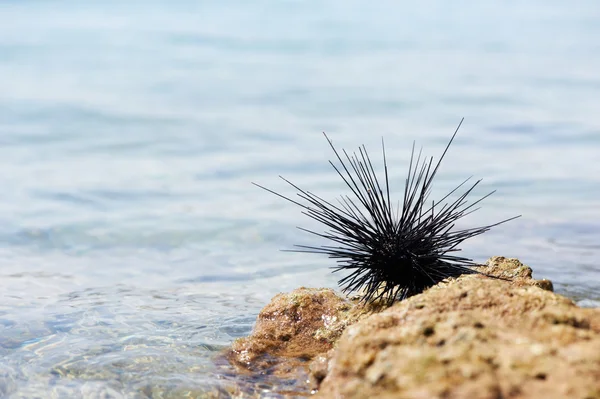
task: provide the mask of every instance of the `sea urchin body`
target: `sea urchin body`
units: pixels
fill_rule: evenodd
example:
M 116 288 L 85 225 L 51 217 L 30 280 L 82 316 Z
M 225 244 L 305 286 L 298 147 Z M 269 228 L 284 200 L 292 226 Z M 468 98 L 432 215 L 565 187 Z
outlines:
M 285 196 L 255 183 L 254 184 L 303 208 L 303 213 L 326 226 L 328 230 L 323 232 L 301 229 L 325 239 L 332 244 L 319 247 L 298 245 L 299 251 L 325 254 L 338 260 L 333 272 L 350 271 L 339 283 L 345 293 L 362 290 L 364 302 L 380 299 L 390 302 L 414 295 L 447 278 L 476 272 L 471 268 L 477 264 L 470 259 L 456 255 L 461 243 L 515 217 L 493 224 L 475 228 L 455 229 L 456 221 L 478 209 L 476 205 L 492 193 L 488 194 L 469 204 L 467 198 L 481 180 L 465 187 L 469 179 L 464 181 L 437 202 L 428 200 L 434 178 L 443 159 L 460 128 L 460 123 L 437 163 L 433 164 L 433 157 L 424 158 L 420 150 L 415 159 L 415 148 L 413 144 L 402 204 L 394 207 L 391 201 L 385 148 L 382 141 L 384 172 L 383 178 L 378 178 L 364 145 L 350 155 L 344 150 L 339 153 L 329 138 L 324 134 L 340 165 L 330 163 L 349 188 L 352 194 L 341 196 L 335 204 L 299 187 L 280 176 L 285 181 L 297 190 L 298 201 Z M 450 202 L 444 202 L 455 195 L 456 199 Z

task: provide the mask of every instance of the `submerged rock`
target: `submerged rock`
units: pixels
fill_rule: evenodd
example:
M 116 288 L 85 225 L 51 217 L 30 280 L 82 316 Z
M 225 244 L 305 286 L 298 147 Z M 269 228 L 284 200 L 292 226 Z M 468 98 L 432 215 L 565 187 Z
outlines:
M 284 377 L 288 373 L 298 373 L 296 393 L 318 390 L 317 397 L 376 398 L 600 398 L 600 309 L 579 308 L 570 300 L 552 292 L 552 284 L 547 280 L 533 280 L 531 269 L 515 259 L 493 257 L 479 271 L 503 278 L 497 279 L 479 275 L 466 275 L 446 281 L 378 313 L 372 314 L 378 309 L 340 298 L 331 290 L 300 289 L 288 294 L 280 294 L 260 313 L 255 330 L 250 337 L 235 341 L 228 358 L 240 368 L 256 372 L 268 368 Z M 306 384 L 307 373 L 311 382 Z

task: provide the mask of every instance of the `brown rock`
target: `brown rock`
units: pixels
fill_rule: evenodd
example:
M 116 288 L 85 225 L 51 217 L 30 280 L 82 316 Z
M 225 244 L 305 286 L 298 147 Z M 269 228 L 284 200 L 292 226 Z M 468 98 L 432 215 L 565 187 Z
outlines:
M 372 307 L 358 306 L 349 300 L 339 297 L 332 289 L 317 289 L 299 288 L 288 294 L 279 294 L 259 313 L 256 325 L 251 336 L 239 339 L 234 342 L 228 356 L 231 362 L 240 368 L 252 371 L 259 371 L 268 369 L 272 372 L 286 375 L 296 368 L 303 367 L 308 371 L 306 362 L 315 356 L 331 349 L 347 325 L 351 324 L 371 311 Z
M 265 387 L 284 396 L 308 396 L 312 389 L 318 389 L 317 397 L 330 398 L 508 398 L 571 398 L 600 399 L 600 309 L 580 309 L 570 300 L 552 292 L 552 283 L 547 280 L 533 280 L 531 269 L 515 259 L 493 257 L 479 270 L 487 275 L 468 275 L 446 281 L 374 315 L 382 306 L 361 306 L 357 301 L 341 298 L 329 289 L 298 289 L 289 294 L 278 294 L 260 313 L 252 335 L 234 342 L 226 357 L 239 373 L 237 379 L 247 385 L 239 391 L 259 393 L 252 386 Z
M 563 398 L 600 398 L 600 309 L 581 309 L 568 299 L 551 292 L 551 284 L 533 280 L 531 270 L 517 260 L 494 257 L 481 271 L 510 281 L 475 275 L 468 275 L 439 284 L 423 293 L 396 304 L 383 312 L 365 318 L 345 330 L 330 357 L 328 365 L 313 368 L 320 374 L 312 380 L 321 382 L 318 397 L 371 398 Z

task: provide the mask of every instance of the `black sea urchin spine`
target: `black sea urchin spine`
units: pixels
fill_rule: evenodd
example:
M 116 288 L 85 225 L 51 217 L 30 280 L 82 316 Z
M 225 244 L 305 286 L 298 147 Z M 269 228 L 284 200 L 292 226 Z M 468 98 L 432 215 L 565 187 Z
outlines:
M 367 302 L 380 299 L 390 302 L 412 296 L 445 279 L 467 273 L 478 273 L 470 267 L 478 265 L 471 259 L 455 255 L 459 250 L 458 245 L 470 238 L 481 234 L 493 227 L 518 217 L 509 218 L 497 223 L 480 227 L 455 230 L 455 222 L 476 210 L 475 206 L 494 192 L 488 194 L 469 204 L 467 198 L 481 180 L 469 186 L 453 202 L 445 203 L 447 199 L 466 185 L 470 178 L 464 181 L 438 201 L 429 203 L 428 199 L 434 178 L 442 161 L 462 124 L 462 119 L 439 160 L 434 167 L 433 158 L 422 158 L 422 150 L 415 156 L 415 145 L 413 144 L 402 204 L 394 210 L 391 200 L 385 147 L 382 140 L 384 178 L 380 183 L 364 145 L 351 155 L 342 149 L 343 157 L 335 148 L 331 140 L 324 134 L 339 162 L 339 166 L 329 162 L 351 191 L 351 195 L 344 195 L 334 204 L 308 191 L 302 189 L 281 176 L 283 180 L 296 189 L 299 202 L 255 183 L 259 187 L 303 208 L 303 213 L 328 227 L 328 231 L 321 233 L 305 229 L 301 229 L 330 241 L 334 245 L 325 245 L 320 247 L 297 245 L 301 249 L 295 251 L 325 254 L 338 260 L 333 272 L 351 271 L 338 281 L 344 292 L 363 290 L 363 300 Z

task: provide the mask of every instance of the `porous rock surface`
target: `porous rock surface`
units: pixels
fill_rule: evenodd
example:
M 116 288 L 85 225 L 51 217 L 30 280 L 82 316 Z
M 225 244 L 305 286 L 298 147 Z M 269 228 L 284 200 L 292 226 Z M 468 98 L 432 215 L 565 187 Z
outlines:
M 275 367 L 274 372 L 288 372 L 290 368 L 301 366 L 308 360 L 331 349 L 345 328 L 371 312 L 372 306 L 363 306 L 339 296 L 331 289 L 314 289 L 301 287 L 288 294 L 281 293 L 277 295 L 259 313 L 255 327 L 251 336 L 234 341 L 228 355 L 230 361 L 240 367 L 250 370 L 257 371 Z
M 233 346 L 230 358 L 234 363 L 257 370 L 264 366 L 264 359 L 268 357 L 271 363 L 286 364 L 288 373 L 293 370 L 291 359 L 313 359 L 308 365 L 311 384 L 305 391 L 318 390 L 317 398 L 491 398 L 574 398 L 589 399 L 600 398 L 600 309 L 579 308 L 570 300 L 552 292 L 552 285 L 548 280 L 533 280 L 531 269 L 515 259 L 493 257 L 481 271 L 510 281 L 475 275 L 467 275 L 444 282 L 378 313 L 370 314 L 375 310 L 338 297 L 332 291 L 300 289 L 286 295 L 281 294 L 261 312 L 254 332 L 251 337 L 237 341 Z

